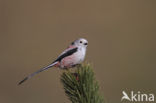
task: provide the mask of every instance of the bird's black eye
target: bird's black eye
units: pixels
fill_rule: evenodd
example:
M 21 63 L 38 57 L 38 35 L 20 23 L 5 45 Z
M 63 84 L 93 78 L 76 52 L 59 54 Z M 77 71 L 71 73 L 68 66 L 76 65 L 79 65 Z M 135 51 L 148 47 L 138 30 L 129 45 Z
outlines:
M 79 42 L 82 43 L 82 41 Z

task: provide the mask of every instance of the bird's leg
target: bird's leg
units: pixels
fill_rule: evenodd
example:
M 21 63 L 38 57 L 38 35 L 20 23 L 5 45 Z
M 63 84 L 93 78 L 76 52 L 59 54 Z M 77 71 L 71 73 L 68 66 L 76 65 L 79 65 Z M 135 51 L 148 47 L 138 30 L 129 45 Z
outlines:
M 79 68 L 83 65 L 81 64 L 78 64 L 76 65 L 78 69 Z
M 79 81 L 79 78 L 78 73 L 72 73 L 73 76 L 75 76 L 76 80 Z

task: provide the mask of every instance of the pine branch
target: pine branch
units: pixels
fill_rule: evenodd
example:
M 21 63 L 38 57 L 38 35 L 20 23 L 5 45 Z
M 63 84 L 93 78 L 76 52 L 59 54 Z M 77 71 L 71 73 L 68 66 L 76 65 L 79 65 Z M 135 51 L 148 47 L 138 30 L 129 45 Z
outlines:
M 99 87 L 98 83 L 95 79 L 93 70 L 92 69 L 89 64 L 85 64 L 87 65 L 82 65 L 76 68 L 78 69 L 74 72 L 76 73 L 72 73 L 68 71 L 69 72 L 64 72 L 61 76 L 61 81 L 64 87 L 65 92 L 68 97 L 71 101 L 73 103 L 104 103 L 103 97 L 101 95 L 100 97 L 99 91 Z

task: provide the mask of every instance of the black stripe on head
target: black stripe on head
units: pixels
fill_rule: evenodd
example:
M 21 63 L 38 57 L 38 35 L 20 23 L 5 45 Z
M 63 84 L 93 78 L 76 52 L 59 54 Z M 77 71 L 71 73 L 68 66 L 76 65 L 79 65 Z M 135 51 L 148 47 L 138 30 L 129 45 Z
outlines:
M 64 58 L 71 55 L 76 52 L 77 52 L 77 49 L 79 48 L 74 48 L 70 50 L 58 57 L 54 62 L 59 61 L 59 62 Z
M 74 45 L 74 42 L 72 42 L 71 45 Z

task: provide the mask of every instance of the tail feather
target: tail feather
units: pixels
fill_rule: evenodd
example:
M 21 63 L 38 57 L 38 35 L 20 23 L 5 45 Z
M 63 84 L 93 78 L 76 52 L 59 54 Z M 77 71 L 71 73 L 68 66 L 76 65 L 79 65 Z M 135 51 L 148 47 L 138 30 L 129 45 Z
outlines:
M 51 64 L 46 67 L 42 68 L 39 70 L 33 73 L 26 77 L 21 81 L 17 84 L 20 85 L 27 80 L 31 78 L 37 74 L 52 67 L 59 62 L 55 62 Z

